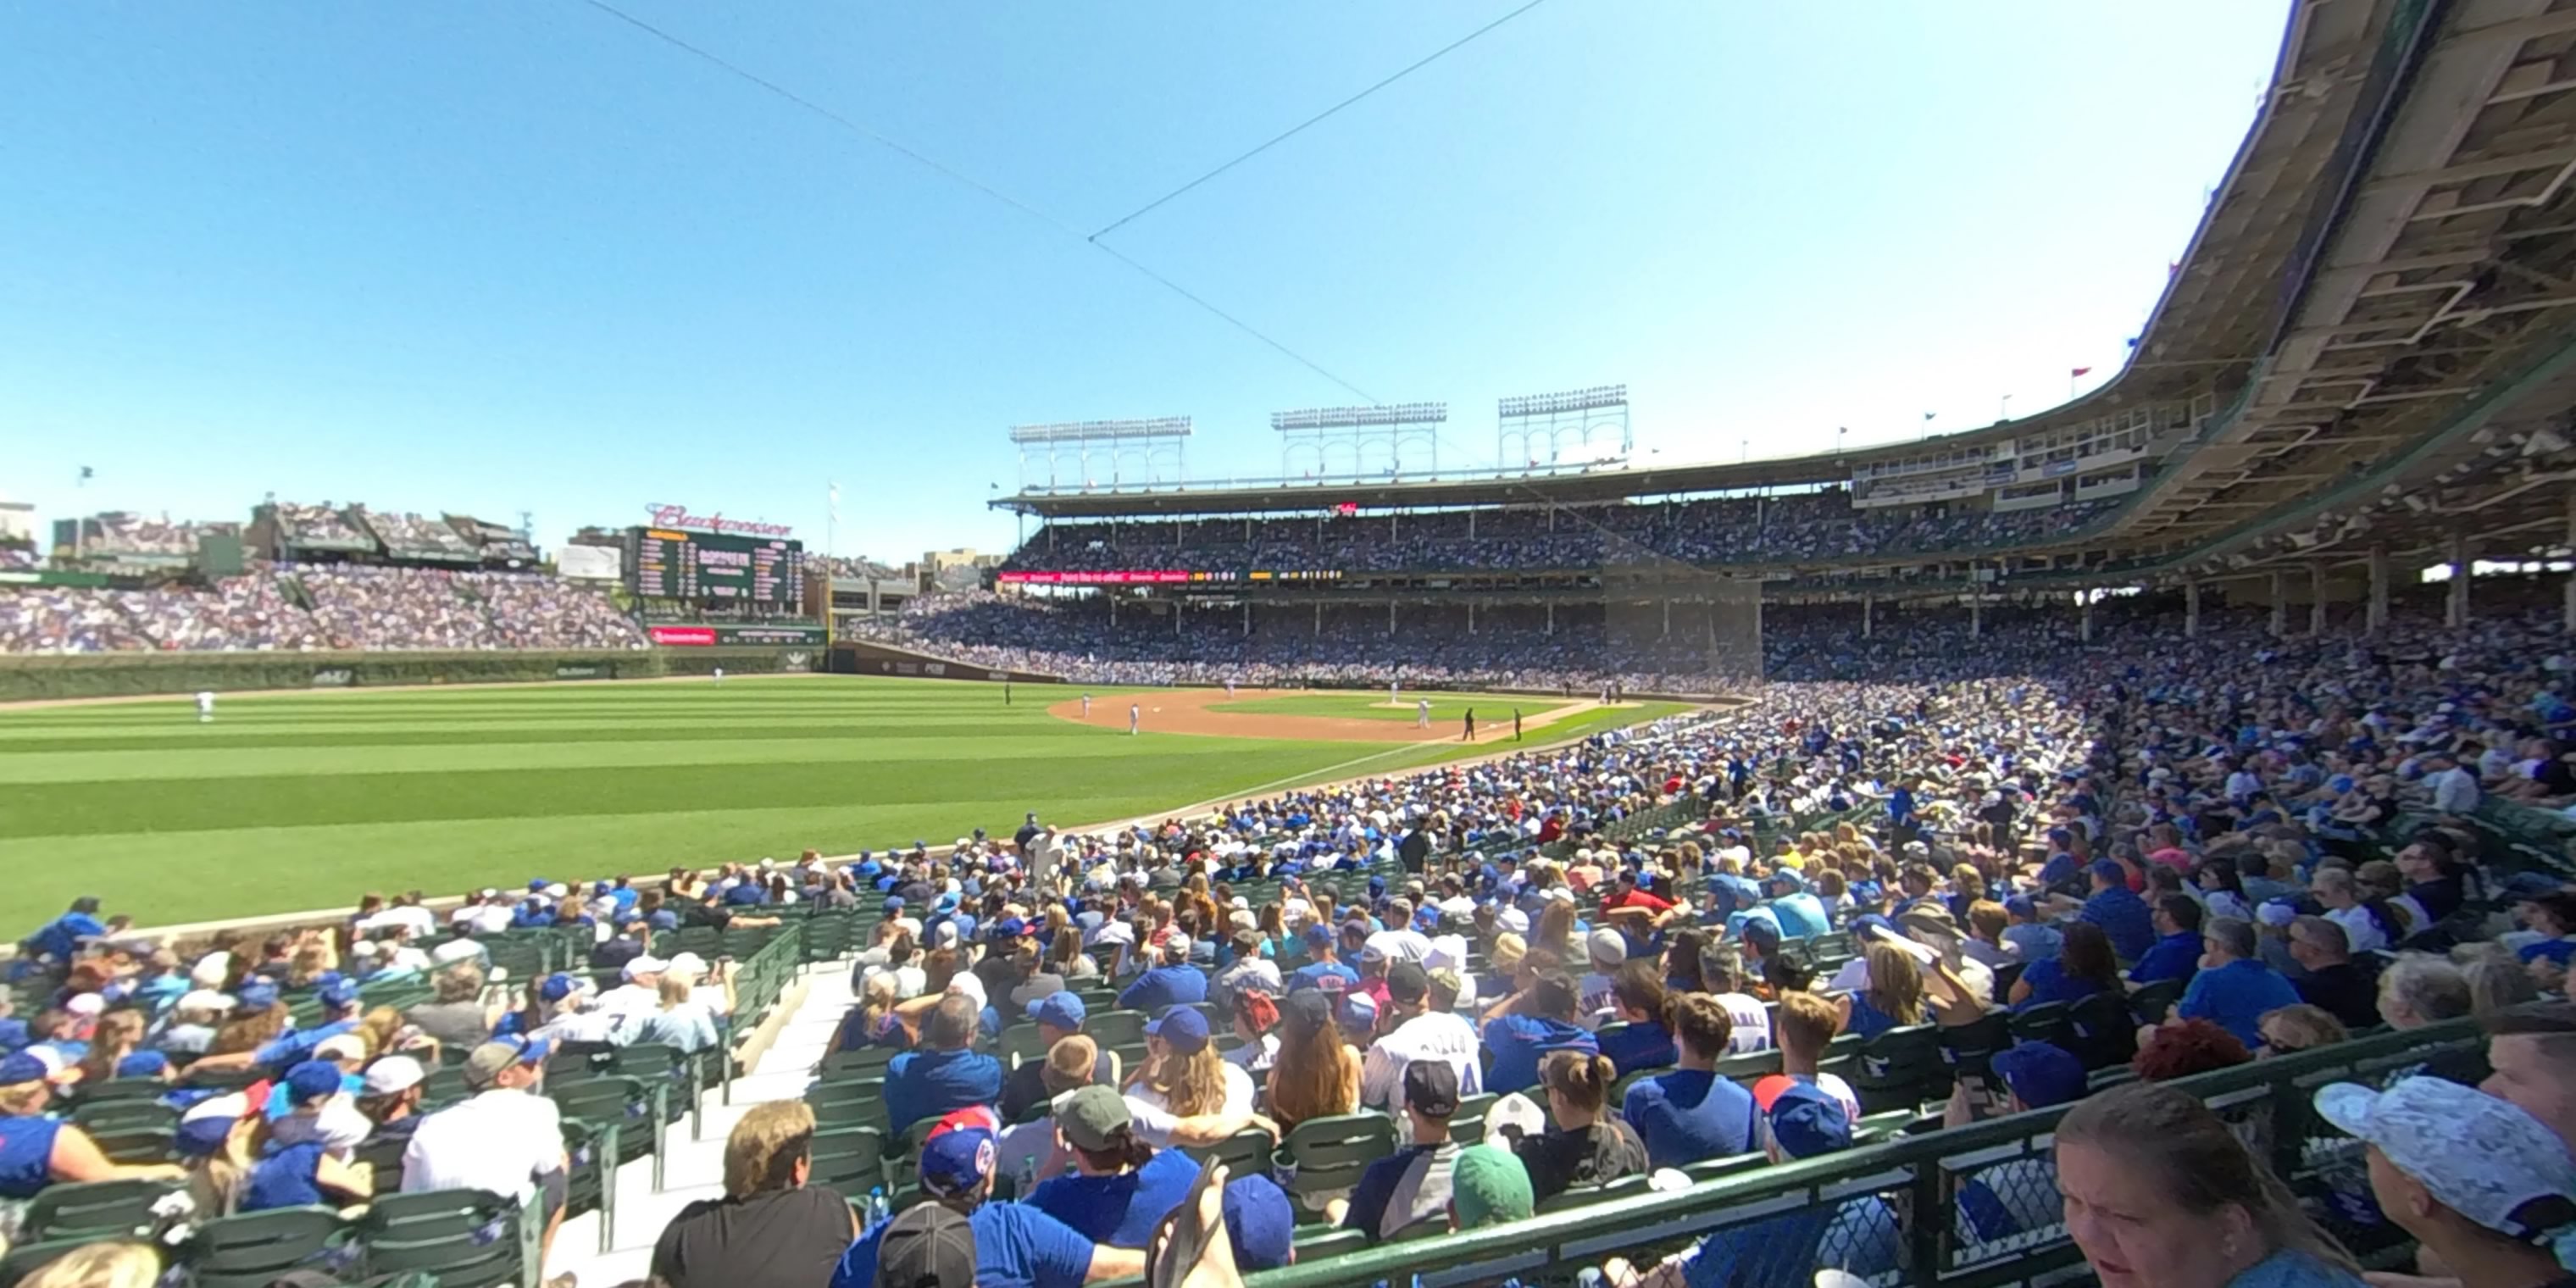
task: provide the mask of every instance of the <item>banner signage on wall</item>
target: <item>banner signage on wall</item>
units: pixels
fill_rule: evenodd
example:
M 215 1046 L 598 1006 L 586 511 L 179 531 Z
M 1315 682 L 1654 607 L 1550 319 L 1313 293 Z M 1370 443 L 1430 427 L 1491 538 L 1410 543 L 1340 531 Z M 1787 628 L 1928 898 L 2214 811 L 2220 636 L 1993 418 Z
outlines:
M 614 671 L 610 665 L 602 663 L 562 663 L 555 666 L 554 677 L 558 680 L 581 680 L 610 679 L 614 677 Z
M 355 683 L 355 672 L 348 668 L 324 668 L 314 671 L 311 682 L 313 687 L 349 687 Z
M 1303 581 L 1340 580 L 1344 574 L 1337 570 L 1257 570 L 1253 571 L 1116 570 L 1112 571 L 1012 571 L 995 574 L 999 584 L 1060 585 L 1147 585 L 1250 581 Z
M 684 647 L 730 646 L 820 648 L 827 642 L 827 633 L 821 626 L 740 626 L 654 625 L 647 628 L 648 638 L 655 645 Z

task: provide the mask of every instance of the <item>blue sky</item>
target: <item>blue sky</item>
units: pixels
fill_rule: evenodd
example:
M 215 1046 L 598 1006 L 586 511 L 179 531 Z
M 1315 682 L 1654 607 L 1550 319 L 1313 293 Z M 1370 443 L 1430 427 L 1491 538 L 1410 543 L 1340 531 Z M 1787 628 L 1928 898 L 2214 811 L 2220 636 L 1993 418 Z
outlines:
M 1089 231 L 1521 3 L 702 4 L 617 0 L 620 7 L 1046 212 L 1043 222 L 930 172 L 575 0 L 332 5 L 18 2 L 0 6 L 0 490 L 52 517 L 99 507 L 236 519 L 263 495 L 508 517 L 530 509 L 549 544 L 582 523 L 636 523 L 649 500 L 793 524 L 822 546 L 827 479 L 843 484 L 838 549 L 903 560 L 933 546 L 1008 547 L 1013 523 L 984 511 L 989 483 L 1017 484 L 1010 424 L 1189 413 L 1193 475 L 1276 473 L 1270 410 L 1362 401 L 1063 232 Z M 1105 239 L 1382 401 L 1447 400 L 1444 467 L 1491 461 L 1496 397 L 1625 380 L 1641 447 L 1669 459 L 1736 459 L 1915 436 L 1924 410 L 1956 429 L 2063 399 L 2072 366 L 2110 374 L 2163 284 L 2259 102 L 2287 11 L 2269 0 L 1750 3 L 1554 0 Z

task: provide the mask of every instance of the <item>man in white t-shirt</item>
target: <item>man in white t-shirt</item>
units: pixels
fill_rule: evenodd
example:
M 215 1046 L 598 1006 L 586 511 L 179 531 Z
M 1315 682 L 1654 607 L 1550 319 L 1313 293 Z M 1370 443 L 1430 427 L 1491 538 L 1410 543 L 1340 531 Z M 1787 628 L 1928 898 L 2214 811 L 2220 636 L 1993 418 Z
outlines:
M 450 914 L 450 923 L 470 935 L 487 935 L 503 933 L 512 926 L 512 914 L 506 904 L 502 903 L 496 890 L 486 889 L 468 897 L 466 902 Z
M 1773 1042 L 1769 1011 L 1759 1000 L 1742 991 L 1743 973 L 1741 955 L 1731 944 L 1710 944 L 1701 952 L 1701 976 L 1704 984 L 1730 1018 L 1729 1054 L 1744 1054 L 1769 1049 Z
M 549 1249 L 561 1222 L 569 1162 L 556 1105 L 540 1093 L 544 1063 L 550 1049 L 546 1042 L 515 1038 L 476 1046 L 463 1067 L 463 1080 L 475 1094 L 468 1100 L 424 1117 L 403 1154 L 403 1193 L 477 1188 L 523 1202 L 542 1193 L 544 1217 L 543 1249 Z
M 1396 1021 L 1367 1050 L 1363 1064 L 1361 1096 L 1362 1107 L 1392 1111 L 1401 1109 L 1405 1069 L 1416 1060 L 1439 1060 L 1452 1066 L 1462 1095 L 1481 1094 L 1480 1038 L 1474 1026 L 1462 1016 L 1429 1008 L 1429 974 L 1419 963 L 1399 962 L 1390 967 L 1386 982 Z M 1329 1023 L 1329 1002 L 1321 991 L 1307 990 L 1290 996 L 1288 1006 L 1309 1012 L 1299 1017 L 1304 1024 Z

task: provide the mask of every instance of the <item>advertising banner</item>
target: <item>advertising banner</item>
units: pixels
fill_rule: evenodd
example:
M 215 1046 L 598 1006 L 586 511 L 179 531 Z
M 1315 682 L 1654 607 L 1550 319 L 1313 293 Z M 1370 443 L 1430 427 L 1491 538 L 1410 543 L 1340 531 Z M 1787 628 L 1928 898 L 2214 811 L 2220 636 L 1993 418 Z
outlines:
M 313 673 L 311 683 L 313 687 L 348 687 L 353 685 L 356 679 L 355 672 L 348 668 L 321 668 Z
M 714 646 L 717 642 L 717 634 L 714 628 L 699 626 L 658 625 L 647 628 L 648 637 L 653 644 L 664 646 Z
M 616 581 L 622 577 L 623 551 L 618 548 L 592 545 L 567 545 L 557 550 L 558 572 L 567 579 L 591 581 Z
M 597 680 L 614 678 L 614 668 L 607 663 L 562 663 L 555 666 L 554 677 L 558 680 Z

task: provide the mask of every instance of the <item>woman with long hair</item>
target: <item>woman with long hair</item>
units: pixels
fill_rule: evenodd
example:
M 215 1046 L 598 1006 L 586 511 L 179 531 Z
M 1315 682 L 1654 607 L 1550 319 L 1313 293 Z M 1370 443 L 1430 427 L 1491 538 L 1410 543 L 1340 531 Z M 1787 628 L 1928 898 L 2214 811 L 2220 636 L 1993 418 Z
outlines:
M 1338 1026 L 1332 1021 L 1330 997 L 1318 989 L 1293 992 L 1282 1009 L 1279 1048 L 1268 1076 L 1267 1112 L 1284 1129 L 1304 1120 L 1352 1113 L 1359 1105 L 1362 1065 L 1361 1055 L 1343 1040 Z
M 99 1020 L 91 1037 L 89 1050 L 78 1065 L 81 1088 L 93 1088 L 115 1077 L 119 1063 L 142 1048 L 147 1023 L 141 1011 L 122 1008 L 108 1011 Z
M 845 1051 L 880 1045 L 901 1048 L 910 1045 L 910 1035 L 897 1016 L 897 1006 L 901 999 L 896 978 L 890 972 L 868 976 L 860 1003 L 847 1013 L 835 1048 Z
M 1046 970 L 1070 980 L 1099 977 L 1099 967 L 1082 949 L 1080 931 L 1068 924 L 1055 932 L 1047 955 Z
M 2064 926 L 2060 955 L 2027 964 L 2007 995 L 2010 1006 L 2017 1010 L 2053 1002 L 2073 1003 L 2103 992 L 2119 993 L 2123 988 L 2116 957 L 2104 932 L 2098 925 L 2077 921 Z
M 1596 1053 L 1570 1051 L 1552 1052 L 1541 1061 L 1540 1072 L 1552 1127 L 1541 1136 L 1520 1136 L 1511 1147 L 1528 1171 L 1534 1201 L 1543 1201 L 1573 1186 L 1599 1185 L 1648 1170 L 1648 1158 L 1642 1142 L 1627 1124 L 1606 1114 L 1608 1091 L 1618 1072 L 1610 1060 Z
M 1682 929 L 1673 933 L 1663 956 L 1663 973 L 1666 990 L 1677 992 L 1708 992 L 1702 972 L 1701 956 L 1708 941 L 1705 933 L 1697 929 Z
M 289 1008 L 281 1000 L 261 1008 L 237 1007 L 218 1031 L 206 1053 L 211 1056 L 248 1054 L 256 1051 L 285 1032 L 290 1018 Z
M 1226 1062 L 1214 1047 L 1204 1016 L 1186 1004 L 1175 1004 L 1148 1027 L 1147 1056 L 1127 1082 L 1127 1095 L 1183 1119 L 1203 1114 L 1251 1112 L 1255 1090 L 1248 1072 Z
M 1574 904 L 1560 900 L 1550 900 L 1541 915 L 1529 939 L 1531 947 L 1546 947 L 1561 953 L 1571 953 L 1576 951 L 1574 943 L 1576 920 Z
M 1865 951 L 1868 974 L 1868 987 L 1858 992 L 1843 995 L 1838 1004 L 1842 1014 L 1842 1031 L 1869 1038 L 1894 1028 L 1922 1024 L 1925 1019 L 1924 990 L 1921 969 L 1913 955 L 1891 943 L 1872 942 Z
M 2272 1288 L 2358 1288 L 2362 1282 L 2349 1254 L 2304 1214 L 2295 1195 L 2197 1096 L 2143 1081 L 2119 1086 L 2079 1101 L 2059 1122 L 2055 1131 L 2056 1171 L 2068 1232 L 2106 1288 L 2220 1288 L 2259 1284 Z

